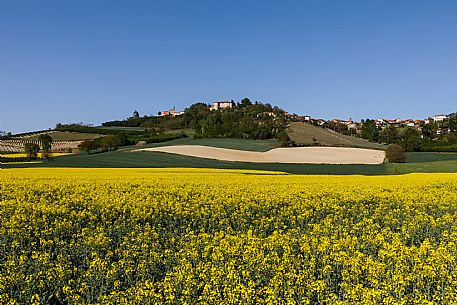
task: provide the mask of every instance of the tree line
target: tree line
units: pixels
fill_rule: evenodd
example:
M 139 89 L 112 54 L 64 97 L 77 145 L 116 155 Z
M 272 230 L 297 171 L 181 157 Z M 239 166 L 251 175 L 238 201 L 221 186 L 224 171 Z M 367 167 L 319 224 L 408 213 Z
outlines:
M 108 135 L 98 138 L 91 140 L 86 140 L 82 142 L 78 146 L 79 149 L 86 152 L 87 154 L 112 151 L 117 149 L 122 146 L 134 145 L 141 141 L 148 143 L 158 143 L 172 140 L 180 138 L 184 138 L 188 136 L 183 133 L 171 133 L 167 134 L 163 133 L 156 133 L 152 130 L 147 133 L 139 135 L 131 135 L 129 136 L 125 133 L 120 133 L 116 135 Z

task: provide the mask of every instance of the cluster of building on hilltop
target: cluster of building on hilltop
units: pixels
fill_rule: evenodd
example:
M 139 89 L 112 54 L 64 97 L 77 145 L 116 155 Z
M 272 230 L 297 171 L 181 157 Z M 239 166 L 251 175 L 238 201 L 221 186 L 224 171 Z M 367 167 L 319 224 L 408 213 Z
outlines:
M 394 120 L 388 120 L 381 118 L 375 120 L 377 126 L 381 128 L 385 128 L 390 126 L 395 127 L 411 127 L 418 128 L 418 130 L 421 126 L 435 122 L 442 122 L 450 118 L 447 115 L 439 114 L 424 120 L 414 120 L 410 119 L 404 120 L 398 118 Z
M 449 115 L 440 114 L 427 118 L 429 119 L 420 120 L 406 119 L 404 120 L 399 118 L 395 119 L 389 119 L 379 118 L 374 120 L 377 127 L 381 129 L 384 129 L 389 127 L 393 127 L 397 128 L 402 127 L 411 127 L 416 129 L 421 130 L 424 125 L 434 123 L 441 123 L 449 119 Z M 297 121 L 301 121 L 309 123 L 318 126 L 324 126 L 330 124 L 339 124 L 346 125 L 348 129 L 353 129 L 358 130 L 362 128 L 363 122 L 359 122 L 353 121 L 351 117 L 348 120 L 336 119 L 329 120 L 312 118 L 311 116 L 302 116 L 295 114 L 290 114 L 286 112 L 286 115 L 292 120 Z M 438 134 L 442 134 L 447 132 L 446 128 L 439 127 L 437 131 Z
M 235 106 L 235 103 L 232 101 L 216 101 L 210 106 L 209 107 L 210 110 L 217 110 L 231 108 Z M 184 111 L 176 111 L 176 109 L 174 106 L 173 108 L 167 111 L 161 111 L 159 115 L 164 117 L 167 116 L 178 116 L 184 114 Z

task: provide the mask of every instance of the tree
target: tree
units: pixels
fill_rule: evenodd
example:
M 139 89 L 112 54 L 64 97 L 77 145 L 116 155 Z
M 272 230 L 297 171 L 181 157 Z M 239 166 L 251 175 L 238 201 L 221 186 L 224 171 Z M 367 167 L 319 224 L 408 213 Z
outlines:
M 457 134 L 453 133 L 454 132 L 450 132 L 443 136 L 442 141 L 448 145 L 451 145 L 457 143 Z
M 139 118 L 139 112 L 135 110 L 133 113 L 132 118 Z
M 362 132 L 361 134 L 362 138 L 366 139 L 372 142 L 377 142 L 379 137 L 379 131 L 374 120 L 367 119 L 362 125 Z
M 32 159 L 36 159 L 38 155 L 38 153 L 40 149 L 39 145 L 35 143 L 25 143 L 24 150 L 25 153 L 28 158 Z
M 111 135 L 107 135 L 101 139 L 101 146 L 104 151 L 108 151 L 113 149 L 117 149 L 119 145 L 117 136 Z
M 44 151 L 50 151 L 52 146 L 53 139 L 52 138 L 49 134 L 43 134 L 39 136 L 38 140 L 41 142 L 43 152 Z
M 392 144 L 390 145 L 389 145 L 386 151 L 386 157 L 390 163 L 401 163 L 406 162 L 406 156 L 405 149 L 401 146 L 397 144 Z
M 283 130 L 278 133 L 277 137 L 279 141 L 281 146 L 288 146 L 291 140 L 290 139 L 286 132 Z
M 90 154 L 90 152 L 94 147 L 94 142 L 91 140 L 86 140 L 82 142 L 78 145 L 78 147 L 79 149 L 87 152 L 87 154 Z
M 122 132 L 117 135 L 117 141 L 119 145 L 120 146 L 124 146 L 129 145 L 129 141 L 127 136 L 126 133 Z M 156 130 L 154 129 L 153 129 L 154 131 Z
M 457 132 L 457 116 L 456 118 L 454 114 L 453 116 L 450 116 L 448 126 L 449 124 L 449 128 L 451 132 Z
M 44 159 L 49 160 L 50 154 L 51 149 L 53 140 L 51 136 L 48 134 L 41 134 L 38 139 L 41 143 L 42 147 L 42 155 Z
M 410 128 L 406 128 L 401 136 L 401 141 L 400 143 L 403 148 L 407 151 L 415 151 L 419 150 L 421 142 L 422 142 L 420 133 L 416 129 L 409 127 Z
M 252 104 L 252 103 L 249 98 L 243 98 L 241 102 L 240 106 L 244 108 L 245 107 L 251 106 Z
M 381 131 L 381 132 L 379 136 L 379 140 L 381 143 L 392 144 L 396 143 L 399 141 L 399 137 L 397 128 L 393 127 L 388 127 Z
M 431 139 L 434 133 L 434 132 L 432 128 L 431 124 L 425 124 L 421 129 L 422 134 L 425 139 Z

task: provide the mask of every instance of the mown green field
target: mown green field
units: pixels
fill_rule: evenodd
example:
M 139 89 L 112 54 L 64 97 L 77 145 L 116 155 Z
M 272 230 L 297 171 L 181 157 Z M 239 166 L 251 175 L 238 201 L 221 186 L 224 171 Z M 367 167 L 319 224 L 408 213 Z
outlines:
M 223 138 L 208 138 L 198 139 L 182 138 L 184 139 L 179 139 L 168 142 L 162 143 L 159 145 L 150 145 L 150 147 L 162 146 L 173 145 L 199 145 L 215 147 L 222 148 L 242 150 L 263 152 L 279 147 L 279 143 L 275 140 L 249 140 L 245 139 Z

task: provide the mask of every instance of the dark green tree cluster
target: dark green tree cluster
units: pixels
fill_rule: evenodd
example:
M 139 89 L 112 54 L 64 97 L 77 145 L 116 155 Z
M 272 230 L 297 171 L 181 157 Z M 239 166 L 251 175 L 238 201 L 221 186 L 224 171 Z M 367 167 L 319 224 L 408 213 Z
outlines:
M 285 130 L 286 124 L 286 119 L 282 110 L 278 108 L 273 107 L 269 104 L 256 103 L 252 104 L 248 99 L 244 99 L 241 103 L 230 109 L 211 111 L 202 119 L 194 121 L 196 134 L 203 137 L 227 137 L 236 138 L 259 139 L 264 139 L 279 138 Z
M 362 126 L 361 137 L 368 140 L 372 142 L 378 142 L 379 136 L 379 130 L 374 120 L 366 119 L 362 124 Z
M 405 150 L 410 152 L 413 151 L 418 151 L 421 149 L 422 139 L 420 131 L 412 127 L 405 127 L 401 128 L 395 127 L 388 127 L 381 131 L 379 135 L 379 142 L 387 144 L 397 144 L 402 146 Z
M 428 124 L 422 123 L 420 128 L 392 126 L 382 129 L 377 127 L 374 120 L 369 120 L 363 121 L 361 133 L 361 137 L 373 142 L 377 142 L 385 144 L 399 144 L 406 152 L 417 151 L 457 151 L 457 114 L 451 114 L 448 119 L 437 122 L 432 121 Z
M 361 137 L 368 140 L 372 142 L 377 142 L 387 144 L 397 144 L 401 146 L 404 150 L 409 151 L 419 151 L 422 143 L 421 134 L 417 129 L 410 127 L 388 127 L 384 129 L 381 129 L 376 126 L 376 121 L 368 119 L 363 122 L 362 126 Z

